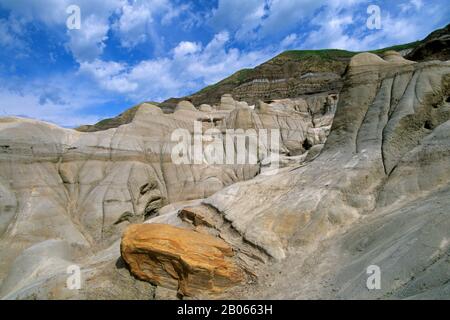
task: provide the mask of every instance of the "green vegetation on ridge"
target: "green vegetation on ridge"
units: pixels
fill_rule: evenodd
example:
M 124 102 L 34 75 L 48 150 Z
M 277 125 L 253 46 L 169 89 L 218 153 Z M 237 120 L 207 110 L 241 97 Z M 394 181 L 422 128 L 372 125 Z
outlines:
M 285 51 L 262 65 L 269 64 L 281 64 L 287 61 L 293 61 L 297 62 L 310 59 L 317 63 L 321 61 L 340 61 L 349 59 L 360 52 L 356 52 L 337 49 L 323 49 L 321 50 L 291 50 Z M 214 84 L 208 86 L 199 91 L 197 94 L 204 94 L 223 85 L 229 85 L 238 86 L 252 79 L 252 76 L 258 73 L 257 68 L 251 69 L 241 69 L 230 76 Z M 420 41 L 416 41 L 410 43 L 369 51 L 376 54 L 381 54 L 389 50 L 400 51 L 408 49 L 413 49 L 423 42 Z

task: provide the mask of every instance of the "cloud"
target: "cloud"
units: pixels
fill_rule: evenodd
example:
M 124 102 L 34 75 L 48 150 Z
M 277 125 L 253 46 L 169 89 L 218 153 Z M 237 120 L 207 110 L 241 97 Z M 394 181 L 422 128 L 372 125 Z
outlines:
M 374 3 L 381 7 L 383 21 L 385 26 L 381 31 L 369 33 L 364 29 L 367 17 L 366 9 L 369 4 L 374 4 L 373 1 L 365 0 L 258 0 L 241 1 L 237 0 L 219 0 L 217 8 L 213 10 L 209 23 L 218 30 L 225 29 L 229 30 L 235 41 L 251 45 L 266 44 L 271 41 L 278 43 L 283 47 L 290 48 L 301 46 L 308 49 L 319 48 L 342 48 L 355 50 L 368 49 L 370 45 L 391 45 L 395 41 L 406 42 L 416 40 L 437 26 L 445 22 L 444 13 L 448 14 L 448 10 L 442 10 L 444 1 L 430 1 L 425 4 L 423 0 L 410 0 L 398 2 L 379 1 Z M 435 7 L 441 8 L 440 12 L 436 12 L 436 17 L 432 12 Z M 404 25 L 409 22 L 409 26 Z
M 135 3 L 131 5 L 127 3 L 122 9 L 122 14 L 116 26 L 120 37 L 121 45 L 125 47 L 133 47 L 147 40 L 147 26 L 152 20 L 150 8 L 144 5 Z
M 132 48 L 138 45 L 146 42 L 150 40 L 154 41 L 157 36 L 157 33 L 155 29 L 156 19 L 164 25 L 168 25 L 177 17 L 182 14 L 183 10 L 187 10 L 189 6 L 185 5 L 175 8 L 169 0 L 139 0 L 124 4 L 120 9 L 120 17 L 114 25 L 114 29 L 117 33 L 120 39 L 121 45 L 126 48 Z
M 10 17 L 6 18 L 0 18 L 0 45 L 4 51 L 6 49 L 15 51 L 16 56 L 19 54 L 24 55 L 28 52 L 29 48 L 24 38 L 25 31 L 24 30 L 24 22 L 16 17 Z
M 223 79 L 239 69 L 256 66 L 286 49 L 309 49 L 338 48 L 356 51 L 379 48 L 421 39 L 434 29 L 448 22 L 449 9 L 445 1 L 401 0 L 394 3 L 385 0 L 375 1 L 380 5 L 382 14 L 382 30 L 370 30 L 366 27 L 367 7 L 373 0 L 220 0 L 216 1 L 140 0 L 0 0 L 0 44 L 3 50 L 0 54 L 0 114 L 2 107 L 9 114 L 20 114 L 68 125 L 87 123 L 98 117 L 94 114 L 112 115 L 111 103 L 122 104 L 121 108 L 146 100 L 162 100 L 175 96 L 184 96 Z M 81 30 L 66 29 L 66 7 L 75 3 L 81 7 Z
M 72 30 L 68 31 L 70 35 L 70 40 L 68 44 L 68 47 L 77 61 L 90 61 L 95 59 L 102 54 L 106 45 L 105 43 L 108 38 L 107 35 L 109 29 L 108 20 L 101 20 L 95 16 L 91 15 L 83 20 L 82 28 L 79 30 Z
M 65 10 L 71 5 L 76 5 L 80 7 L 82 19 L 86 17 L 94 16 L 102 20 L 107 19 L 116 10 L 124 5 L 128 0 L 110 0 L 106 1 L 102 0 L 21 0 L 0 0 L 0 7 L 10 11 L 13 16 L 19 16 L 23 19 L 29 22 L 40 22 L 48 26 L 65 25 L 67 19 L 69 15 Z
M 282 40 L 281 44 L 280 44 L 283 49 L 288 48 L 292 46 L 297 42 L 298 38 L 297 34 L 293 33 L 287 36 Z
M 0 7 L 11 11 L 13 15 L 20 16 L 29 21 L 40 21 L 48 25 L 60 24 L 65 22 L 66 16 L 65 10 L 70 4 L 68 0 L 2 0 L 0 3 Z
M 174 55 L 177 57 L 182 57 L 187 55 L 196 53 L 202 50 L 201 46 L 202 45 L 197 43 L 186 41 L 181 41 L 174 49 Z
M 250 33 L 253 29 L 257 27 L 265 13 L 265 0 L 248 0 L 244 1 L 238 0 L 219 0 L 217 8 L 212 11 L 210 22 L 216 30 L 229 29 L 232 33 L 238 32 L 238 38 L 242 38 Z
M 36 83 L 25 85 L 22 83 L 12 85 L 2 80 L 3 85 L 0 86 L 0 116 L 16 116 L 32 118 L 54 123 L 66 127 L 74 127 L 88 123 L 94 123 L 100 120 L 101 117 L 89 111 L 93 107 L 106 101 L 96 97 L 94 92 L 89 92 L 73 83 L 66 83 L 63 79 L 46 79 L 49 81 L 45 85 L 41 83 Z
M 74 1 L 80 7 L 81 15 L 81 30 L 73 30 L 63 29 L 69 16 L 66 11 L 69 6 L 75 3 L 73 0 L 1 0 L 0 7 L 9 10 L 11 17 L 20 17 L 26 23 L 41 23 L 50 29 L 61 30 L 65 30 L 69 39 L 67 46 L 78 61 L 92 60 L 102 54 L 110 27 L 109 19 L 116 10 L 126 4 L 127 0 L 80 0 Z
M 191 17 L 190 18 L 189 20 L 195 17 L 195 14 L 193 14 L 191 8 L 190 4 L 177 4 L 176 6 L 170 5 L 164 13 L 164 14 L 161 20 L 161 25 L 166 26 L 173 22 L 175 19 L 183 15 L 183 14 L 187 14 Z M 192 21 L 188 21 L 189 24 Z
M 128 79 L 127 74 L 128 70 L 126 65 L 122 63 L 112 62 L 107 62 L 96 59 L 92 62 L 83 62 L 80 64 L 79 73 L 89 75 L 87 76 L 92 76 L 103 89 L 119 93 L 127 93 L 135 91 L 137 88 L 137 84 L 132 82 Z
M 9 47 L 14 46 L 16 41 L 16 37 L 14 33 L 10 30 L 9 21 L 6 19 L 0 19 L 0 45 L 3 47 Z
M 420 40 L 436 28 L 445 20 L 444 16 L 448 10 L 439 10 L 440 6 L 436 3 L 423 6 L 421 2 L 416 0 L 399 3 L 400 10 L 395 10 L 395 8 L 385 3 L 380 3 L 381 13 L 381 29 L 369 30 L 366 25 L 367 17 L 366 11 L 369 1 L 340 1 L 334 0 L 311 20 L 311 24 L 314 29 L 308 33 L 301 45 L 304 49 L 319 49 L 330 48 L 345 49 L 355 51 L 363 51 L 376 49 Z M 411 8 L 406 11 L 400 8 L 406 4 Z M 436 17 L 430 21 L 429 17 Z
M 236 48 L 227 48 L 230 38 L 228 32 L 220 32 L 214 36 L 206 46 L 194 42 L 182 41 L 171 50 L 172 54 L 170 57 L 155 59 L 144 60 L 133 66 L 121 63 L 96 60 L 92 62 L 85 62 L 80 64 L 80 72 L 93 78 L 101 88 L 118 93 L 125 93 L 133 100 L 164 100 L 173 96 L 179 96 L 188 94 L 205 86 L 216 82 L 236 71 L 243 68 L 256 66 L 266 60 L 273 55 L 274 51 L 254 51 L 244 52 Z
M 81 30 L 65 30 L 68 37 L 66 46 L 78 62 L 94 60 L 102 55 L 109 39 L 110 32 L 114 32 L 118 38 L 122 47 L 129 49 L 141 44 L 151 42 L 159 53 L 163 51 L 162 39 L 157 29 L 158 25 L 169 25 L 173 20 L 189 10 L 189 5 L 174 6 L 170 0 L 81 0 L 75 1 L 71 0 L 0 0 L 0 6 L 10 11 L 12 16 L 20 16 L 29 23 L 42 23 L 50 28 L 65 28 L 66 21 L 69 16 L 66 11 L 69 6 L 74 4 L 80 7 L 81 17 Z
M 323 49 L 327 48 L 342 49 L 358 50 L 360 45 L 357 40 L 352 39 L 345 31 L 345 27 L 353 23 L 354 21 L 352 15 L 348 15 L 347 13 L 336 14 L 333 10 L 328 9 L 317 16 L 312 21 L 313 24 L 319 26 L 319 28 L 309 33 L 304 42 L 304 47 L 311 49 Z
M 424 4 L 423 4 L 422 0 L 411 0 L 411 1 L 404 3 L 400 3 L 399 6 L 402 12 L 406 12 L 412 10 L 421 10 Z
M 213 10 L 213 12 L 210 22 L 217 30 L 226 29 L 230 30 L 238 41 L 245 42 L 267 39 L 282 39 L 286 36 L 286 32 L 291 32 L 296 29 L 303 23 L 305 18 L 310 16 L 318 9 L 327 3 L 327 1 L 321 0 L 250 0 L 246 1 L 236 0 L 219 0 L 217 9 Z
M 269 2 L 269 6 L 266 18 L 262 20 L 260 34 L 263 37 L 276 36 L 292 30 L 301 23 L 302 23 L 304 18 L 313 14 L 315 10 L 321 7 L 327 1 L 313 0 L 305 0 L 300 2 L 295 0 L 273 0 Z

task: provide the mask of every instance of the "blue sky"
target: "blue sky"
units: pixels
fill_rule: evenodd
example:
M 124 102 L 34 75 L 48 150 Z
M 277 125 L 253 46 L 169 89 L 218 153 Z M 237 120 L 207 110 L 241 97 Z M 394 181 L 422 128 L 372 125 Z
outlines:
M 360 1 L 356 0 L 200 0 L 192 1 L 160 0 L 0 0 L 0 116 L 16 115 L 35 118 L 69 127 L 91 123 L 117 114 L 129 107 L 143 101 L 161 101 L 167 98 L 187 95 L 224 78 L 242 68 L 253 67 L 288 49 L 308 49 L 337 48 L 355 51 L 374 49 L 421 39 L 433 30 L 449 23 L 450 11 L 447 0 Z M 78 5 L 81 11 L 81 29 L 70 31 L 65 23 L 69 16 L 65 10 L 71 5 Z M 368 5 L 378 5 L 381 10 L 381 29 L 370 29 L 366 27 Z

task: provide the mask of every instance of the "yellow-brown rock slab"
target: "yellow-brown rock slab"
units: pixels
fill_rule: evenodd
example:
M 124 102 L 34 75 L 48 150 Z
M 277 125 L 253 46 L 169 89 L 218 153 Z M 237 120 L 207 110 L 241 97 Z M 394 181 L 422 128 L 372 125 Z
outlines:
M 193 296 L 206 293 L 221 293 L 227 288 L 235 285 L 244 280 L 244 273 L 233 261 L 233 249 L 221 239 L 194 231 L 163 224 L 135 224 L 128 227 L 123 234 L 121 246 L 121 253 L 123 258 L 129 266 L 132 273 L 138 278 L 166 288 L 173 289 L 186 296 Z

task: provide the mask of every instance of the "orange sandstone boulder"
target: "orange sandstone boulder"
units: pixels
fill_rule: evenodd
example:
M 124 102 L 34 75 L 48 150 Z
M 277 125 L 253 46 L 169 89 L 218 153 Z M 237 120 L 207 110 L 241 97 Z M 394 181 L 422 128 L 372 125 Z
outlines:
M 138 278 L 159 286 L 177 290 L 181 295 L 192 296 L 205 293 L 220 293 L 225 289 L 239 283 L 244 280 L 244 273 L 233 261 L 233 250 L 227 243 L 220 239 L 209 235 L 186 229 L 179 228 L 163 224 L 135 224 L 128 227 L 123 234 L 121 246 L 121 253 L 123 258 L 129 266 L 132 273 Z

